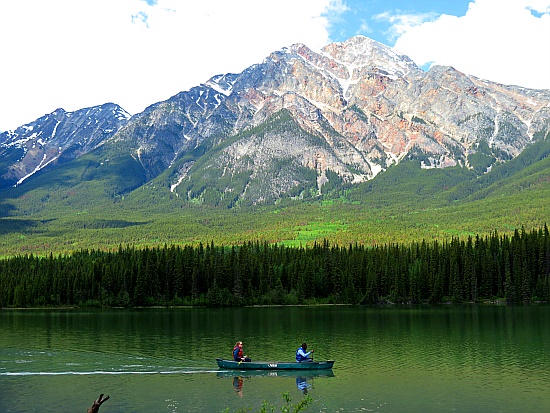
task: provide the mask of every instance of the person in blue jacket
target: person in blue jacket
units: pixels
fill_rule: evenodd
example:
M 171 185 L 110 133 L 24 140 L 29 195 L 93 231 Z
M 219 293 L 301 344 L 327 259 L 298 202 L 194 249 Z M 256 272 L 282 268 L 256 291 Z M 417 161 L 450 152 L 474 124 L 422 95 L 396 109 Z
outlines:
M 296 351 L 296 361 L 299 362 L 309 362 L 313 361 L 313 357 L 309 356 L 315 351 L 313 350 L 307 352 L 307 343 L 302 343 L 301 347 Z

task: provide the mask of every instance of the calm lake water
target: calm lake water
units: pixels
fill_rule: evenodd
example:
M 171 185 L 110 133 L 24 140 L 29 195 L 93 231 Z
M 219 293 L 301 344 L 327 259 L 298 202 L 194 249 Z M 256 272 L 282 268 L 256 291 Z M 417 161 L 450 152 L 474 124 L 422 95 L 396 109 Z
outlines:
M 0 412 L 84 412 L 102 392 L 112 397 L 100 408 L 100 413 L 125 412 L 147 413 L 164 412 L 218 412 L 251 407 L 256 412 L 264 401 L 281 406 L 283 393 L 288 392 L 294 401 L 299 401 L 305 390 L 315 400 L 307 412 L 550 412 L 550 305 L 515 306 L 468 306 L 395 307 L 315 307 L 215 309 L 79 310 L 0 310 Z M 236 340 L 243 340 L 246 354 L 255 360 L 290 361 L 300 343 L 306 341 L 317 359 L 336 359 L 332 372 L 306 376 L 276 373 L 242 374 L 219 371 L 215 357 L 229 357 Z

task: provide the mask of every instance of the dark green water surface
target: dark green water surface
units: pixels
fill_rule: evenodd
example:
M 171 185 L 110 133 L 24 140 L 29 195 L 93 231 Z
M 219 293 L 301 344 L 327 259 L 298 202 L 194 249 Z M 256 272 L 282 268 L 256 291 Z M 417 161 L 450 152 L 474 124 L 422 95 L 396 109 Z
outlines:
M 314 400 L 310 412 L 550 412 L 550 305 L 515 306 L 467 306 L 425 307 L 311 307 L 220 309 L 76 310 L 0 310 L 0 412 L 84 412 L 102 392 L 112 397 L 101 408 L 100 413 L 121 412 L 149 413 L 162 412 L 218 412 L 251 407 L 256 412 L 264 401 L 281 405 L 283 392 L 288 392 L 294 401 L 299 401 L 305 388 Z M 316 359 L 336 359 L 332 372 L 305 376 L 277 373 L 245 374 L 219 371 L 215 357 L 229 357 L 236 340 L 243 340 L 245 352 L 255 360 L 285 361 L 293 359 L 296 347 L 306 340 Z

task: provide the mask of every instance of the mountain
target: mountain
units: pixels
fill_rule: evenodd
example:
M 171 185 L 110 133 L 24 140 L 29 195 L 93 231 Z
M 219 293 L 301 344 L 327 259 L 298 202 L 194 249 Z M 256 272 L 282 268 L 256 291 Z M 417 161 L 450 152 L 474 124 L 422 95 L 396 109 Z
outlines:
M 358 36 L 341 43 L 331 43 L 317 53 L 300 43 L 272 53 L 261 63 L 251 66 L 241 73 L 215 76 L 204 83 L 151 106 L 130 118 L 116 104 L 69 113 L 59 110 L 31 124 L 0 135 L 0 172 L 5 184 L 21 184 L 21 190 L 47 186 L 51 181 L 66 187 L 79 185 L 83 197 L 89 196 L 84 187 L 99 176 L 108 180 L 110 189 L 103 195 L 116 198 L 134 191 L 134 196 L 147 197 L 147 193 L 178 198 L 182 201 L 230 208 L 249 205 L 270 204 L 285 200 L 340 196 L 343 191 L 374 180 L 396 164 L 409 160 L 420 169 L 440 169 L 458 166 L 477 176 L 488 174 L 494 167 L 515 158 L 536 142 L 547 140 L 550 132 L 550 91 L 503 85 L 464 74 L 451 67 L 436 66 L 426 73 L 406 56 L 368 38 Z M 42 179 L 30 175 L 48 165 Z M 71 179 L 55 179 L 61 174 Z
M 108 138 L 112 136 L 126 123 L 130 115 L 119 106 L 112 103 L 108 103 L 103 105 L 70 112 L 59 109 L 13 131 L 0 133 L 0 187 L 10 185 L 19 185 L 36 173 L 42 170 L 53 163 L 58 165 L 69 161 L 89 152 L 105 142 Z

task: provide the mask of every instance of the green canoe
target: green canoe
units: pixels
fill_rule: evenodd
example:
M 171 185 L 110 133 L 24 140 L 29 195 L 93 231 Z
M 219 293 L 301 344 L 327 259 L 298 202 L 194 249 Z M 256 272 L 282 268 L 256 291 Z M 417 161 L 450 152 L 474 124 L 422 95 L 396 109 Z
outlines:
M 332 369 L 335 360 L 307 362 L 289 362 L 267 361 L 239 362 L 231 360 L 227 360 L 216 358 L 216 361 L 219 367 L 225 369 L 252 370 L 317 370 Z

